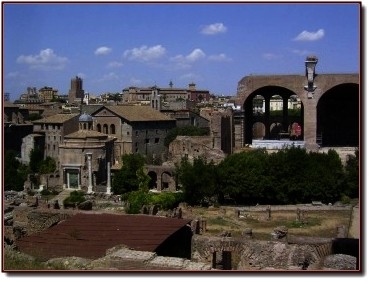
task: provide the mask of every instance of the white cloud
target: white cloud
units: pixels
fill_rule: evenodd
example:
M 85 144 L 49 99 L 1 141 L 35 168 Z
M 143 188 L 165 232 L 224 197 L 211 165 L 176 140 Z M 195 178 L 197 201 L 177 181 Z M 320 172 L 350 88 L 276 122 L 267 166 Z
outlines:
M 306 50 L 293 49 L 292 52 L 292 53 L 300 56 L 304 56 L 310 54 L 314 53 L 313 52 Z
M 9 78 L 16 78 L 20 77 L 20 73 L 18 72 L 11 72 L 7 74 L 6 77 Z
M 196 81 L 199 81 L 203 79 L 198 75 L 194 73 L 188 73 L 181 75 L 179 78 L 179 80 L 191 82 L 190 81 L 198 80 Z
M 111 62 L 106 66 L 109 68 L 119 68 L 123 66 L 123 63 L 115 61 Z
M 232 61 L 232 59 L 228 57 L 223 53 L 219 53 L 221 54 L 213 55 L 211 55 L 207 58 L 212 61 L 223 62 Z
M 197 48 L 196 48 L 189 54 L 185 56 L 183 55 L 178 55 L 174 57 L 173 56 L 170 60 L 178 64 L 177 65 L 177 66 L 183 68 L 187 68 L 191 66 L 191 64 L 204 58 L 206 55 L 201 49 Z
M 319 40 L 324 37 L 325 33 L 324 29 L 319 29 L 318 31 L 314 32 L 310 32 L 305 30 L 300 33 L 296 38 L 293 39 L 296 41 L 315 41 Z
M 36 69 L 50 70 L 51 69 L 63 69 L 69 60 L 65 57 L 61 57 L 56 55 L 52 49 L 48 48 L 48 49 L 41 50 L 39 54 L 35 55 L 22 55 L 17 58 L 17 63 L 29 65 L 31 68 Z
M 129 79 L 131 85 L 138 86 L 142 84 L 143 83 L 142 80 L 132 77 L 131 79 L 130 77 L 130 81 Z
M 154 46 L 150 47 L 144 45 L 139 48 L 134 48 L 130 50 L 126 50 L 124 53 L 124 57 L 130 60 L 135 60 L 139 61 L 148 62 L 157 59 L 161 57 L 166 53 L 166 49 L 163 46 L 159 45 Z
M 201 59 L 205 57 L 205 53 L 200 49 L 196 48 L 198 49 L 194 49 L 190 54 L 186 56 L 186 60 L 192 62 L 194 62 Z
M 109 73 L 104 75 L 103 76 L 101 79 L 98 80 L 101 82 L 109 81 L 118 80 L 119 78 L 119 77 L 116 73 L 112 72 Z
M 262 55 L 264 59 L 268 60 L 272 60 L 277 59 L 282 57 L 283 56 L 272 53 L 265 53 Z
M 100 47 L 95 50 L 95 55 L 105 55 L 109 54 L 112 50 L 111 48 L 104 46 Z
M 217 34 L 219 33 L 223 33 L 227 31 L 227 27 L 225 27 L 223 23 L 216 23 L 205 26 L 204 26 L 201 31 L 202 34 L 211 35 Z

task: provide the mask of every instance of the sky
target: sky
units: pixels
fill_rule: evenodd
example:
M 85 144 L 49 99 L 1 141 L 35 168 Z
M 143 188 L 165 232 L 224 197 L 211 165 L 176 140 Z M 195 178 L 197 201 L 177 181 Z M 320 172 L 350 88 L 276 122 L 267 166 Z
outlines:
M 221 2 L 205 3 L 106 3 L 28 3 L 24 4 L 3 2 L 3 92 L 10 92 L 10 100 L 15 101 L 29 87 L 41 88 L 45 86 L 56 88 L 60 94 L 68 94 L 72 77 L 78 76 L 83 79 L 83 89 L 94 96 L 109 92 L 116 93 L 129 86 L 148 87 L 155 85 L 159 87 L 169 87 L 170 80 L 176 88 L 186 88 L 191 81 L 200 89 L 208 90 L 215 95 L 236 95 L 238 81 L 250 74 L 305 74 L 304 62 L 307 55 L 315 55 L 319 58 L 316 73 L 355 73 L 360 71 L 360 8 L 358 3 L 261 3 L 240 2 L 236 3 Z
M 70 87 L 70 80 L 77 75 L 83 78 L 84 90 L 94 95 L 110 92 L 116 93 L 129 86 L 152 86 L 167 87 L 171 79 L 175 87 L 186 87 L 193 81 L 199 89 L 206 89 L 217 95 L 236 95 L 238 81 L 248 74 L 305 74 L 304 63 L 306 56 L 314 54 L 319 58 L 316 73 L 347 73 L 360 72 L 361 51 L 360 13 L 358 4 L 334 3 L 261 3 L 252 4 L 247 2 L 231 4 L 221 3 L 189 4 L 96 4 L 70 4 L 7 4 L 2 1 L 2 91 L 10 93 L 11 100 L 15 100 L 30 87 L 40 88 L 46 86 L 58 89 L 61 94 L 67 94 Z M 350 280 L 348 275 L 336 276 L 336 280 Z M 274 277 L 285 281 L 298 277 Z M 174 278 L 170 277 L 159 277 L 162 281 Z M 50 277 L 37 277 L 37 280 L 50 279 Z M 226 279 L 224 275 L 213 279 Z M 190 279 L 185 276 L 176 279 Z M 60 276 L 52 279 L 66 279 Z M 362 7 L 368 4 L 365 0 Z

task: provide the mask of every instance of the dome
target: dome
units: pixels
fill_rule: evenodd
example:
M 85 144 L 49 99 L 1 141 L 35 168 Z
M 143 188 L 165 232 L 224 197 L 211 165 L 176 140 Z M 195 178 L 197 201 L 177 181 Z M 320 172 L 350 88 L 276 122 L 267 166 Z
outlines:
M 92 122 L 93 120 L 92 116 L 91 116 L 88 114 L 85 113 L 83 114 L 79 117 L 79 122 Z

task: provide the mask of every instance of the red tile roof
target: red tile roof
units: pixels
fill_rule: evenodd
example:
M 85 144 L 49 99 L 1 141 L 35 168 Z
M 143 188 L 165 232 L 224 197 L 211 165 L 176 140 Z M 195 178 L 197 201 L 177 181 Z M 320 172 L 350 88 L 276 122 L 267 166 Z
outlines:
M 171 235 L 190 222 L 189 220 L 142 215 L 127 215 L 107 214 L 85 213 L 79 213 L 74 216 L 40 233 L 21 238 L 16 243 L 21 251 L 43 259 L 49 259 L 55 257 L 74 256 L 95 259 L 106 255 L 106 250 L 118 245 L 124 245 L 135 250 L 142 251 L 149 251 L 154 252 L 156 248 L 160 245 Z

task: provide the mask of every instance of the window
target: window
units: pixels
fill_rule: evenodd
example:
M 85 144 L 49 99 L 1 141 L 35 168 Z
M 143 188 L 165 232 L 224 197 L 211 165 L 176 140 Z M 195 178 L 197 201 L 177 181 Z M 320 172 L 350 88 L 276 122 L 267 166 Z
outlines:
M 150 141 L 149 138 L 146 138 L 145 141 L 146 144 L 149 144 Z
M 159 143 L 159 138 L 155 138 L 155 143 Z
M 101 132 L 102 128 L 101 130 L 101 125 L 99 124 L 97 124 L 97 131 L 100 132 Z
M 108 134 L 108 126 L 109 125 L 105 124 L 103 126 L 103 133 Z
M 140 136 L 139 135 L 138 131 L 136 131 L 136 137 Z
M 115 134 L 115 126 L 116 125 L 112 124 L 110 126 L 110 132 L 111 134 Z
M 127 133 L 128 137 L 130 134 L 130 132 L 128 130 Z

